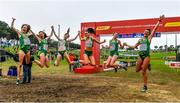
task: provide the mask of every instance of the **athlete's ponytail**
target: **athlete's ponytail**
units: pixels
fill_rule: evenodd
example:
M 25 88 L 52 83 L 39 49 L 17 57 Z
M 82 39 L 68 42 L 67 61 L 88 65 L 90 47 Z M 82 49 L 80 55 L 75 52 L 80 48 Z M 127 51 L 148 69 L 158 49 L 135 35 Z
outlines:
M 44 34 L 44 38 L 48 37 L 46 33 L 44 31 L 39 31 L 39 33 L 42 32 Z
M 92 28 L 88 28 L 87 31 L 89 33 L 95 34 L 95 30 Z

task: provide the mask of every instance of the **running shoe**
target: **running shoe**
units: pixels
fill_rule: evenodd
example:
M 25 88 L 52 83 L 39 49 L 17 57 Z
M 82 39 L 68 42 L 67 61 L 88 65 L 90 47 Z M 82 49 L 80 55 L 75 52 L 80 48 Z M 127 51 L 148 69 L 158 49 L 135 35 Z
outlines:
M 20 80 L 18 79 L 17 78 L 16 84 L 19 85 L 20 84 Z
M 146 92 L 147 90 L 147 86 L 143 86 L 141 90 L 141 92 Z

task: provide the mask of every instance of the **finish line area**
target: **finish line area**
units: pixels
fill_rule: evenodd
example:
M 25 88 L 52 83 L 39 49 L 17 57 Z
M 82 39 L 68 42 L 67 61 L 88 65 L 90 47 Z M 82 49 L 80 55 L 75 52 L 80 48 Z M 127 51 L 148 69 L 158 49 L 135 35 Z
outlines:
M 82 34 L 86 29 L 87 28 L 92 28 L 96 29 L 96 33 L 94 36 L 96 39 L 101 40 L 107 37 L 111 37 L 114 32 L 120 33 L 118 34 L 118 38 L 123 40 L 123 38 L 129 39 L 132 38 L 141 38 L 145 35 L 143 33 L 146 28 L 148 28 L 153 29 L 151 28 L 155 26 L 155 21 L 157 21 L 157 19 L 136 19 L 138 20 L 133 20 L 115 21 L 97 22 L 93 22 L 81 23 L 81 28 Z M 159 26 L 158 30 L 157 31 L 154 35 L 154 37 L 160 38 L 162 34 L 163 35 L 166 35 L 166 46 L 167 44 L 167 35 L 175 35 L 175 40 L 174 42 L 176 48 L 177 44 L 177 35 L 180 34 L 180 27 L 179 29 L 180 23 L 180 18 L 178 17 L 167 17 Z M 93 53 L 94 56 L 96 61 L 96 64 L 100 64 L 100 45 L 98 44 L 94 44 L 93 50 L 97 52 Z M 84 50 L 84 42 L 81 42 L 81 47 L 80 58 L 83 58 Z M 96 72 L 98 71 L 97 68 L 93 68 L 95 73 Z M 82 70 L 81 68 L 78 69 Z M 83 69 L 86 70 L 86 69 L 87 68 Z M 159 38 L 158 40 L 160 40 Z

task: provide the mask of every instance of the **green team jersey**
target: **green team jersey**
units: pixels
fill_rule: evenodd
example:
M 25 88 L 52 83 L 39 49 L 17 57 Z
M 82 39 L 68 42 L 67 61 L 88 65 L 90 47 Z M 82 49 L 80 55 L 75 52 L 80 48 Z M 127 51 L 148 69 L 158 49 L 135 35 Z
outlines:
M 109 44 L 110 46 L 110 51 L 118 51 L 118 41 L 116 40 L 110 40 Z
M 89 39 L 86 38 L 85 43 L 85 47 L 91 48 L 92 46 L 93 48 L 93 41 L 92 37 L 87 38 Z
M 144 39 L 140 39 L 138 43 L 140 44 L 140 48 L 139 55 L 142 56 L 150 56 L 150 43 L 148 39 L 149 38 L 142 38 Z
M 40 41 L 39 50 L 42 51 L 47 51 L 48 47 L 47 43 L 47 39 L 44 39 Z
M 20 35 L 21 35 L 19 39 L 20 45 L 20 50 L 23 50 L 26 54 L 30 49 L 30 40 L 26 34 L 21 33 Z
M 67 48 L 67 41 L 65 40 L 63 40 L 59 42 L 59 46 L 58 51 L 66 51 L 67 50 L 66 46 Z

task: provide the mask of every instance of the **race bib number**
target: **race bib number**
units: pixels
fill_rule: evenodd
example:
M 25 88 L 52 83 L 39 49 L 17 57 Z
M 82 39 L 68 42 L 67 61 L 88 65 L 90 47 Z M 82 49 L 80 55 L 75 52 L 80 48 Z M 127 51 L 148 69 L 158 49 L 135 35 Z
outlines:
M 27 39 L 24 39 L 24 44 L 26 45 L 30 45 L 30 41 L 29 38 L 25 38 Z
M 85 43 L 86 47 L 92 47 L 92 41 L 91 40 L 87 40 Z
M 61 41 L 59 44 L 59 51 L 63 51 L 66 50 L 65 43 L 65 41 Z
M 146 51 L 147 49 L 147 44 L 141 44 L 140 47 L 140 51 Z
M 46 43 L 43 48 L 45 49 L 43 50 L 47 50 L 48 49 L 48 45 Z
M 110 45 L 110 51 L 114 51 L 115 49 L 115 45 Z
M 60 46 L 59 51 L 64 51 L 65 49 L 65 47 L 61 47 Z

